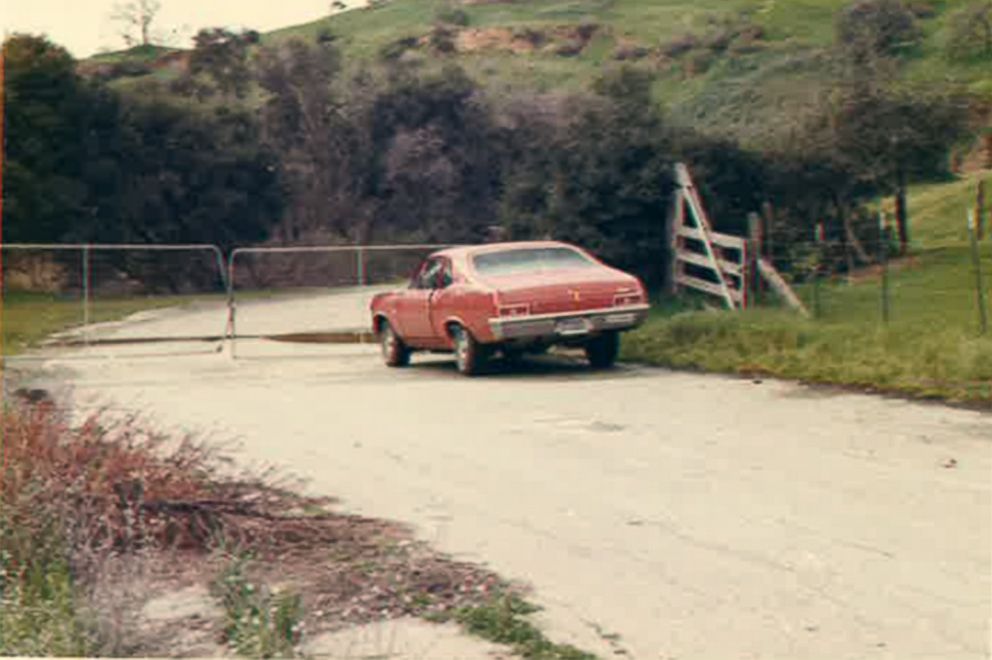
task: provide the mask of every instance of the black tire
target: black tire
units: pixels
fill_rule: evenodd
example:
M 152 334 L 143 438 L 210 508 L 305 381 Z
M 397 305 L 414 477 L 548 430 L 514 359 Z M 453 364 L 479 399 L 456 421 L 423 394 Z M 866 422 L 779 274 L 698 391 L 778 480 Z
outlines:
M 379 337 L 381 349 L 384 361 L 387 366 L 394 367 L 399 367 L 408 366 L 410 359 L 410 350 L 403 342 L 387 320 L 382 320 L 379 329 Z
M 453 325 L 451 331 L 455 351 L 456 367 L 461 374 L 469 376 L 480 373 L 486 358 L 486 352 L 483 346 L 478 343 L 466 329 L 459 325 Z
M 615 363 L 618 357 L 620 344 L 619 333 L 615 332 L 607 332 L 591 340 L 584 346 L 587 359 L 592 367 L 598 369 L 603 369 L 612 367 Z

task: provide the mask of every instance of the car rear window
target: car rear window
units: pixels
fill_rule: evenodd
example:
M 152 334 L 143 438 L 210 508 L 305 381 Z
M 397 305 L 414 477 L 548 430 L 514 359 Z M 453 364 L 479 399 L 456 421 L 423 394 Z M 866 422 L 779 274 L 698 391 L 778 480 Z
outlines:
M 550 247 L 546 248 L 525 248 L 485 253 L 474 256 L 473 263 L 477 272 L 482 275 L 500 275 L 527 272 L 542 272 L 596 266 L 594 262 L 579 252 L 567 248 Z

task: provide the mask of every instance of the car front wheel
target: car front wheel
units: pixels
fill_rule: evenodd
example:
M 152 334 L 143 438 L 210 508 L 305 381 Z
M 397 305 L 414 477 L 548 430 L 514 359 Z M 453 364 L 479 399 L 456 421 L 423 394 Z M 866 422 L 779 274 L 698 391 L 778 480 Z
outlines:
M 598 369 L 613 367 L 618 357 L 620 344 L 619 333 L 615 332 L 607 332 L 589 341 L 585 346 L 585 352 L 591 366 Z
M 400 367 L 408 365 L 410 360 L 410 352 L 391 326 L 389 322 L 384 320 L 381 325 L 379 333 L 380 337 L 381 350 L 385 364 L 391 367 Z
M 457 367 L 458 371 L 464 375 L 474 375 L 480 372 L 485 359 L 484 349 L 463 326 L 454 326 L 451 330 Z

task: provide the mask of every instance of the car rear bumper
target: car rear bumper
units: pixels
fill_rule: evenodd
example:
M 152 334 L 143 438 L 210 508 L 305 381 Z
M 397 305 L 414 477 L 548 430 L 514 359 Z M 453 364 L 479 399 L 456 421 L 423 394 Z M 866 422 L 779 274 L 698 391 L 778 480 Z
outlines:
M 646 304 L 599 309 L 575 311 L 551 314 L 493 318 L 489 319 L 489 326 L 496 341 L 527 339 L 543 339 L 551 341 L 574 339 L 607 331 L 619 331 L 631 329 L 643 323 L 648 314 L 650 306 Z

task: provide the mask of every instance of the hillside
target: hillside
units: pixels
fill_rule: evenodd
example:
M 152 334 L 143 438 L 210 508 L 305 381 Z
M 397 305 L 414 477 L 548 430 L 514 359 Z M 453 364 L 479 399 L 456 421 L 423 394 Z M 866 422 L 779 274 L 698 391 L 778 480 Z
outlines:
M 519 87 L 542 91 L 582 89 L 604 67 L 624 62 L 656 72 L 656 97 L 675 119 L 713 133 L 723 133 L 749 144 L 761 144 L 784 122 L 828 89 L 829 74 L 825 52 L 832 42 L 836 13 L 847 4 L 846 0 L 387 0 L 262 35 L 263 46 L 298 37 L 311 39 L 321 34 L 333 35 L 350 63 L 397 57 L 429 66 L 454 60 L 477 78 L 505 93 Z M 949 0 L 912 2 L 922 35 L 919 44 L 901 54 L 906 81 L 942 81 L 959 85 L 982 98 L 992 100 L 992 83 L 988 58 L 950 61 L 946 53 L 949 20 L 962 3 Z M 149 73 L 161 79 L 181 64 L 181 54 L 164 51 L 158 64 L 145 51 L 102 56 L 83 63 L 82 69 L 133 79 Z

